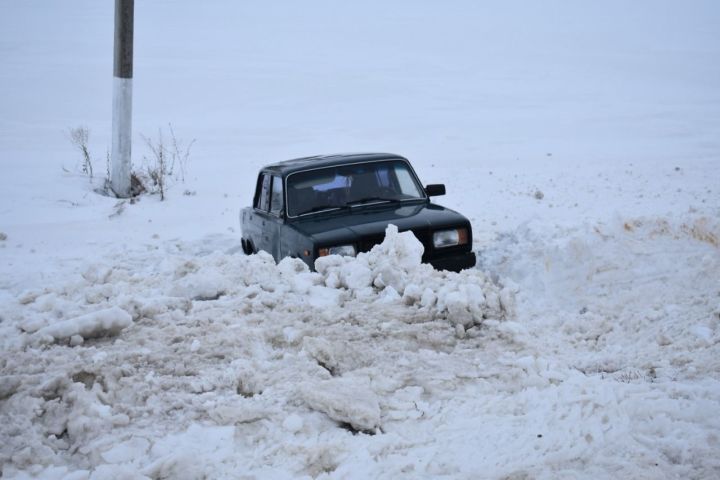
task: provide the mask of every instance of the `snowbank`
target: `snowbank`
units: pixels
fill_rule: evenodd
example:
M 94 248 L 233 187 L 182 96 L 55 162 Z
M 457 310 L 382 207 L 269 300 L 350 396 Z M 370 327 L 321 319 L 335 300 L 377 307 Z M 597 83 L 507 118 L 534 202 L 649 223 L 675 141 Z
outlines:
M 204 243 L 166 244 L 163 249 L 87 264 L 77 275 L 3 301 L 4 348 L 0 357 L 0 426 L 3 478 L 20 478 L 33 470 L 46 479 L 69 474 L 93 478 L 178 476 L 183 471 L 190 478 L 221 477 L 229 471 L 246 471 L 261 476 L 389 476 L 472 476 L 488 470 L 499 476 L 555 477 L 584 465 L 601 478 L 608 470 L 628 477 L 672 471 L 711 477 L 716 472 L 718 416 L 697 413 L 718 411 L 720 310 L 714 273 L 720 270 L 716 222 L 688 217 L 679 219 L 632 219 L 571 230 L 529 223 L 480 253 L 481 268 L 458 273 L 438 272 L 419 262 L 423 248 L 412 235 L 389 226 L 385 242 L 357 258 L 329 257 L 319 260 L 317 272 L 310 272 L 301 261 L 286 259 L 277 266 L 268 254 L 244 256 L 229 248 L 208 253 Z
M 479 338 L 483 322 L 503 322 L 513 303 L 513 290 L 501 287 L 478 269 L 457 273 L 440 272 L 421 262 L 423 245 L 410 233 L 389 225 L 384 243 L 355 258 L 332 256 L 318 260 L 318 272 L 310 272 L 300 260 L 286 259 L 277 265 L 267 253 L 249 256 L 233 253 L 196 254 L 203 245 L 168 245 L 168 250 L 88 265 L 64 282 L 25 292 L 4 306 L 20 333 L 6 339 L 1 362 L 12 375 L 1 378 L 0 393 L 4 399 L 0 432 L 15 439 L 0 446 L 0 456 L 8 477 L 33 465 L 63 465 L 69 460 L 101 479 L 115 471 L 157 477 L 187 469 L 184 458 L 159 447 L 155 437 L 168 435 L 181 445 L 189 444 L 199 422 L 241 429 L 270 421 L 272 433 L 288 432 L 302 436 L 311 431 L 337 428 L 374 433 L 397 416 L 387 401 L 401 379 L 415 376 L 415 361 L 394 365 L 397 355 L 416 357 L 419 362 L 433 362 L 437 351 L 453 351 L 467 335 Z M 237 453 L 235 447 L 196 459 L 198 475 Z M 322 467 L 309 468 L 316 474 L 335 462 L 336 451 L 320 455 Z M 431 393 L 453 375 L 437 384 L 433 380 L 423 387 Z
M 715 273 L 720 269 L 717 221 L 689 216 L 678 219 L 635 218 L 575 230 L 530 223 L 503 237 L 479 254 L 481 268 L 458 273 L 438 272 L 420 262 L 422 247 L 412 235 L 389 226 L 384 243 L 355 258 L 330 256 L 319 260 L 314 273 L 298 260 L 286 259 L 276 265 L 268 254 L 245 256 L 228 247 L 208 253 L 205 243 L 166 244 L 164 248 L 87 264 L 77 275 L 3 301 L 4 348 L 0 357 L 0 426 L 3 478 L 20 478 L 32 471 L 45 478 L 159 477 L 186 474 L 188 478 L 221 477 L 229 471 L 246 471 L 261 476 L 383 476 L 472 476 L 488 470 L 499 476 L 554 477 L 583 465 L 599 477 L 610 471 L 629 477 L 670 471 L 710 477 L 716 472 L 718 416 L 697 413 L 719 411 L 720 306 Z

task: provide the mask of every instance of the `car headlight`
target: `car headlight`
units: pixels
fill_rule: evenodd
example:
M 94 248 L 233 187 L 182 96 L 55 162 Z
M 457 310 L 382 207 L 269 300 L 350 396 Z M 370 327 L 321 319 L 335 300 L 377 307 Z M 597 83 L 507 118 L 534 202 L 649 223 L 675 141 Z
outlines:
M 356 251 L 355 246 L 351 244 L 343 245 L 321 248 L 318 251 L 318 256 L 320 257 L 329 255 L 356 256 Z
M 433 244 L 435 248 L 441 248 L 466 244 L 468 241 L 468 232 L 466 228 L 458 228 L 456 229 L 444 230 L 438 231 L 433 234 Z

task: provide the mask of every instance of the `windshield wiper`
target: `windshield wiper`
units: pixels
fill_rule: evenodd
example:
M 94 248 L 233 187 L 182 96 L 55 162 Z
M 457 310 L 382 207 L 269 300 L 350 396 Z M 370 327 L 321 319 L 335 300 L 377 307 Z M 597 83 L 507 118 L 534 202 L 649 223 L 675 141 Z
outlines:
M 317 213 L 323 211 L 332 211 L 350 208 L 346 205 L 320 205 L 311 208 L 311 209 L 302 212 L 298 214 L 298 216 L 307 214 L 312 213 Z
M 296 215 L 299 216 L 327 211 L 331 211 L 344 210 L 368 204 L 369 202 L 384 203 L 401 203 L 401 199 L 371 196 L 349 202 L 343 205 L 321 205 L 313 207 Z
M 365 197 L 361 199 L 355 200 L 346 204 L 349 206 L 357 206 L 365 204 L 369 202 L 397 203 L 401 203 L 401 200 L 394 198 L 389 198 L 374 196 L 369 197 Z

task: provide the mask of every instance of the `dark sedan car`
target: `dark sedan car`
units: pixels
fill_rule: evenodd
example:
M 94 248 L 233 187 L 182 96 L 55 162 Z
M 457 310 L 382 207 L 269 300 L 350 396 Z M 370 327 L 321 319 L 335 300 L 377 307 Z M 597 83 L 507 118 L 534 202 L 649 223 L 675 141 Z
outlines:
M 369 153 L 307 157 L 277 163 L 264 167 L 259 174 L 252 206 L 240 210 L 243 250 L 248 254 L 263 250 L 271 254 L 277 261 L 289 256 L 301 259 L 312 268 L 317 257 L 334 254 L 355 256 L 382 242 L 387 224 L 394 224 L 402 231 L 411 230 L 424 247 L 423 260 L 438 269 L 457 271 L 474 266 L 476 259 L 472 250 L 472 230 L 469 220 L 459 213 L 431 202 L 428 197 L 445 194 L 445 185 L 428 185 L 423 188 L 408 160 L 395 154 Z

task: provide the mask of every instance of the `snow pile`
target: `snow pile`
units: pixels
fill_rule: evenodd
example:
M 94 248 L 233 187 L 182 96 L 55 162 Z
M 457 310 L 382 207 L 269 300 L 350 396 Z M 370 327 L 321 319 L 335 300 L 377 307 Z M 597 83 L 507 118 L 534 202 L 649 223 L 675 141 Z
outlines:
M 716 223 L 702 216 L 676 218 L 634 218 L 570 229 L 531 222 L 501 237 L 478 256 L 480 268 L 457 273 L 439 272 L 420 262 L 422 247 L 412 235 L 389 226 L 384 243 L 354 258 L 332 256 L 320 259 L 314 273 L 298 260 L 286 259 L 276 265 L 268 254 L 237 255 L 233 238 L 210 253 L 206 243 L 166 242 L 163 247 L 107 260 L 96 259 L 65 280 L 3 299 L 0 395 L 0 451 L 4 479 L 35 471 L 42 478 L 170 477 L 217 478 L 232 470 L 287 477 L 312 476 L 435 476 L 468 477 L 490 469 L 499 476 L 549 478 L 585 465 L 600 477 L 608 470 L 630 478 L 641 472 L 713 476 L 716 472 L 718 417 L 699 413 L 719 410 L 720 306 L 715 272 L 720 270 Z
M 429 266 L 421 264 L 421 260 L 424 250 L 422 245 L 411 232 L 399 233 L 397 227 L 393 225 L 389 225 L 386 230 L 385 241 L 381 244 L 374 247 L 370 252 L 358 254 L 357 258 L 335 256 L 321 257 L 316 262 L 316 270 L 324 275 L 326 285 L 335 287 L 341 286 L 346 288 L 360 290 L 373 286 L 380 289 L 389 288 L 401 294 L 411 280 L 433 269 Z
M 421 262 L 422 246 L 411 233 L 400 233 L 391 225 L 382 244 L 356 258 L 329 256 L 318 261 L 318 272 L 310 272 L 300 260 L 286 259 L 277 265 L 267 253 L 249 256 L 228 252 L 202 253 L 205 245 L 168 243 L 163 250 L 88 264 L 63 282 L 28 291 L 3 303 L 5 339 L 1 361 L 5 375 L 0 378 L 1 413 L 0 434 L 13 440 L 0 445 L 6 476 L 34 465 L 65 465 L 70 462 L 101 477 L 107 469 L 156 477 L 186 469 L 183 455 L 168 453 L 156 436 L 168 439 L 177 434 L 184 445 L 202 422 L 213 428 L 252 428 L 258 422 L 278 425 L 271 437 L 290 431 L 296 435 L 331 428 L 374 434 L 402 415 L 390 398 L 401 385 L 418 375 L 416 365 L 433 361 L 437 351 L 453 351 L 465 337 L 479 340 L 484 322 L 503 323 L 512 304 L 513 290 L 501 288 L 478 269 L 457 273 L 440 272 Z M 196 461 L 198 472 L 212 472 L 219 454 L 223 462 L 237 454 L 236 449 L 211 451 Z M 338 452 L 317 454 L 321 466 L 308 467 L 309 472 L 319 472 L 336 464 Z M 439 391 L 457 375 L 449 372 L 441 380 L 422 380 L 427 391 Z M 466 364 L 451 367 L 464 375 L 475 367 Z M 291 472 L 303 468 L 289 465 Z
M 581 467 L 598 477 L 609 471 L 631 478 L 641 472 L 713 476 L 716 472 L 718 417 L 701 413 L 719 410 L 720 307 L 714 273 L 720 270 L 716 223 L 688 216 L 677 219 L 634 219 L 570 229 L 530 223 L 502 237 L 480 254 L 480 268 L 457 273 L 439 272 L 419 262 L 423 251 L 414 236 L 389 227 L 385 242 L 357 258 L 326 257 L 312 273 L 299 260 L 287 259 L 276 265 L 269 255 L 237 255 L 232 238 L 222 248 L 208 253 L 206 243 L 165 243 L 162 248 L 89 264 L 65 280 L 3 301 L 3 349 L 0 358 L 0 429 L 3 478 L 21 478 L 32 471 L 43 478 L 175 477 L 216 478 L 238 470 L 261 476 L 390 476 L 434 476 L 469 477 L 488 470 L 499 476 L 550 478 Z
M 385 302 L 401 301 L 406 305 L 433 311 L 433 316 L 444 316 L 454 324 L 469 328 L 487 318 L 501 319 L 513 308 L 513 287 L 499 288 L 485 275 L 477 270 L 466 270 L 458 274 L 450 272 L 438 272 L 429 265 L 421 263 L 424 247 L 411 232 L 399 232 L 396 226 L 388 225 L 385 240 L 367 253 L 361 253 L 355 258 L 336 256 L 321 257 L 316 262 L 316 269 L 323 277 L 324 284 L 334 288 L 341 287 L 352 291 L 356 298 L 373 295 L 376 291 L 382 292 L 378 301 Z

